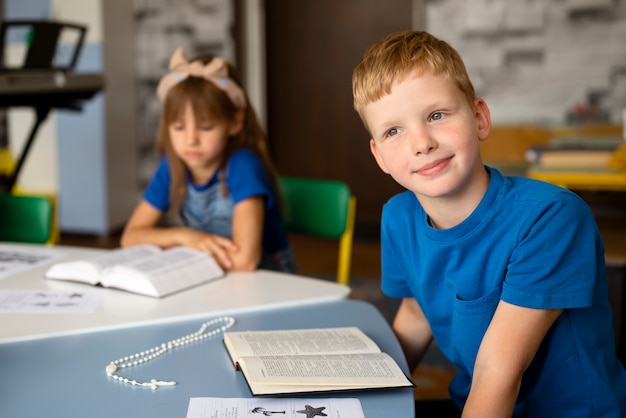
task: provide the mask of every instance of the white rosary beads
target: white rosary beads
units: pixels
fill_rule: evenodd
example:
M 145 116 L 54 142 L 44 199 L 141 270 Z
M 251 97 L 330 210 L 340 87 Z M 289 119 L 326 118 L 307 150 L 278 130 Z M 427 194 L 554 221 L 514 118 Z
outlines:
M 219 317 L 203 323 L 201 327 L 198 331 L 147 350 L 113 361 L 106 366 L 105 370 L 107 375 L 112 378 L 130 384 L 140 386 L 149 386 L 156 390 L 160 386 L 168 386 L 177 384 L 173 381 L 160 381 L 153 379 L 149 382 L 139 382 L 115 374 L 118 369 L 132 367 L 147 362 L 156 358 L 173 348 L 182 346 L 209 338 L 224 332 L 235 324 L 235 319 L 231 317 Z M 208 332 L 205 332 L 208 328 L 222 323 L 223 325 Z

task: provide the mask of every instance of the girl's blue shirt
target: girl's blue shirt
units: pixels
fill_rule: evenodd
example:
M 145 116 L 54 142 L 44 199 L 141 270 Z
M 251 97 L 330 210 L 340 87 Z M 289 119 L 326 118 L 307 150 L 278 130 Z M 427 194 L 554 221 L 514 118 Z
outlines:
M 259 196 L 264 197 L 265 211 L 263 233 L 263 260 L 260 267 L 291 271 L 295 269 L 286 230 L 281 213 L 279 202 L 269 174 L 258 156 L 249 150 L 241 149 L 233 153 L 227 161 L 226 170 L 225 189 L 220 179 L 220 169 L 206 184 L 196 185 L 187 176 L 187 192 L 181 207 L 181 219 L 186 226 L 210 233 L 232 238 L 232 219 L 233 209 L 236 204 L 248 198 Z M 164 214 L 169 209 L 170 201 L 169 197 L 171 177 L 168 159 L 164 156 L 161 160 L 153 177 L 144 193 L 144 199 Z M 273 264 L 278 261 L 279 266 Z
M 438 347 L 460 369 L 450 385 L 451 396 L 461 409 L 468 395 L 478 348 L 500 300 L 527 308 L 564 310 L 545 338 L 535 358 L 523 377 L 514 417 L 587 417 L 591 416 L 618 417 L 626 415 L 626 373 L 616 356 L 612 316 L 608 298 L 603 244 L 590 208 L 574 193 L 552 185 L 521 177 L 504 177 L 495 169 L 486 168 L 491 176 L 489 187 L 480 204 L 466 220 L 451 229 L 437 230 L 429 225 L 427 215 L 412 192 L 405 192 L 391 198 L 383 208 L 381 237 L 382 249 L 382 289 L 390 297 L 414 297 L 427 317 Z

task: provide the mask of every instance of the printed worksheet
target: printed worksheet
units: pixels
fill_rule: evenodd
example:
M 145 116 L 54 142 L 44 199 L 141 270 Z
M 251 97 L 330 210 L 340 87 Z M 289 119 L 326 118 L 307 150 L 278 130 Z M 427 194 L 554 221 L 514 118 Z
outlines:
M 28 248 L 15 245 L 8 245 L 0 244 L 0 279 L 6 278 L 15 273 L 33 268 L 50 263 L 66 255 L 65 252 L 46 247 L 38 248 Z
M 95 312 L 106 296 L 109 291 L 108 289 L 92 288 L 76 291 L 70 290 L 30 289 L 6 289 L 0 290 L 0 312 L 25 313 L 64 313 Z
M 219 398 L 203 397 L 201 398 L 191 398 L 186 418 L 253 418 L 257 417 L 306 418 L 324 417 L 333 418 L 365 418 L 359 399 L 351 398 L 308 399 L 286 398 Z

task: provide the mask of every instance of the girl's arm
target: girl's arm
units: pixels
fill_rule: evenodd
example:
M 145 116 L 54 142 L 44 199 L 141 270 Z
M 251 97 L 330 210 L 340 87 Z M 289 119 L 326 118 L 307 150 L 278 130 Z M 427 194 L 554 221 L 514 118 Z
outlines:
M 238 247 L 229 239 L 213 234 L 209 234 L 186 227 L 157 227 L 163 213 L 143 199 L 135 209 L 123 231 L 120 243 L 122 247 L 143 244 L 153 244 L 165 248 L 181 245 L 207 252 L 214 257 L 223 268 L 228 269 L 233 267 L 232 255 L 237 253 Z
M 414 298 L 405 298 L 402 301 L 394 320 L 392 328 L 401 346 L 409 367 L 409 370 L 413 371 L 420 361 L 433 340 L 432 332 L 424 314 L 417 302 Z
M 545 310 L 525 308 L 500 301 L 490 324 L 479 348 L 475 364 L 471 389 L 463 413 L 463 418 L 476 417 L 511 417 L 519 391 L 523 374 L 532 361 L 547 332 L 563 310 Z
M 232 240 L 239 250 L 229 254 L 233 264 L 231 269 L 241 271 L 251 271 L 257 268 L 262 256 L 262 241 L 265 212 L 265 202 L 262 196 L 256 196 L 239 201 L 233 208 L 232 233 Z

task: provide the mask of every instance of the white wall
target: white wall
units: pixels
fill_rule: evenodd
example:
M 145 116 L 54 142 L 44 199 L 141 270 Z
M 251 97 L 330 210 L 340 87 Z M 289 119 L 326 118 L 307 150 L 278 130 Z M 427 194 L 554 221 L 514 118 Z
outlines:
M 75 69 L 77 73 L 98 73 L 104 77 L 104 91 L 96 94 L 93 99 L 83 102 L 81 111 L 53 110 L 38 133 L 18 179 L 18 186 L 25 191 L 54 193 L 57 197 L 57 209 L 58 223 L 62 232 L 105 234 L 121 228 L 125 224 L 138 200 L 137 137 L 134 50 L 134 3 L 127 0 L 31 0 L 27 3 L 22 0 L 5 0 L 5 19 L 51 19 L 87 25 L 87 35 Z M 11 109 L 9 117 L 9 139 L 14 155 L 19 154 L 33 121 L 32 109 Z M 12 45 L 10 52 L 17 56 L 24 49 L 24 45 Z
M 621 113 L 626 104 L 626 3 L 609 0 L 471 0 L 441 0 L 425 3 L 426 19 L 426 30 L 447 41 L 458 50 L 465 62 L 478 94 L 485 98 L 490 107 L 494 123 L 536 123 L 559 125 L 566 123 L 568 114 L 577 103 L 586 103 L 589 95 L 598 92 L 602 94 L 601 105 L 609 114 L 613 123 L 621 123 Z

